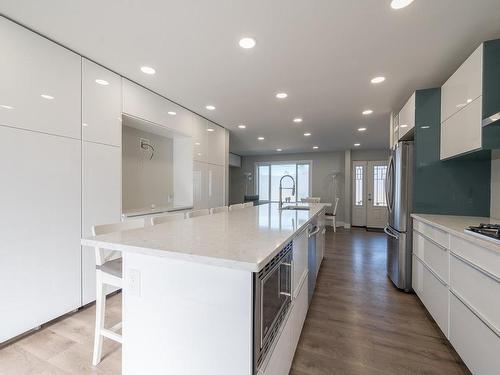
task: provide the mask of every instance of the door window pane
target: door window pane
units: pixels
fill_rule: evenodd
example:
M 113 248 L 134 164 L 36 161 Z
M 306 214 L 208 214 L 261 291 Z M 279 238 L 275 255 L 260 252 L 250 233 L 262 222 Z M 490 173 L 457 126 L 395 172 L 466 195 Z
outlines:
M 310 164 L 297 164 L 297 201 L 301 202 L 301 199 L 306 198 L 310 196 L 309 188 L 309 184 Z
M 279 189 L 280 179 L 285 175 L 291 175 L 296 182 L 296 164 L 271 164 L 271 200 L 276 202 L 280 200 L 279 193 L 280 195 Z M 284 188 L 282 198 L 284 202 L 286 198 L 290 198 L 290 201 L 295 201 L 295 195 L 292 195 L 292 189 L 293 183 L 290 178 L 283 179 L 282 187 Z
M 363 206 L 363 189 L 364 171 L 364 167 L 362 166 L 355 166 L 355 205 L 358 206 Z
M 374 182 L 373 190 L 374 200 L 374 206 L 382 207 L 387 205 L 385 193 L 385 181 L 387 170 L 387 165 L 376 165 L 373 170 L 374 176 L 373 180 Z
M 269 200 L 269 172 L 270 166 L 268 165 L 262 165 L 258 167 L 258 188 L 259 200 L 263 200 L 265 201 Z

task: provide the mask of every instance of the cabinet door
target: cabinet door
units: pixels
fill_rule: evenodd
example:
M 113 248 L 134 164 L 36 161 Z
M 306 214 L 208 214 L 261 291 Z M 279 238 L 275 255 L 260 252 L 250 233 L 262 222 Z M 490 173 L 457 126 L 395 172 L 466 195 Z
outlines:
M 464 153 L 479 149 L 482 145 L 481 141 L 482 131 L 481 106 L 481 97 L 474 101 L 442 123 L 441 128 L 440 155 L 441 159 L 449 158 L 460 155 Z
M 218 207 L 223 205 L 224 199 L 224 170 L 222 166 L 209 164 L 207 172 L 208 186 L 208 204 L 209 208 Z
M 296 297 L 299 291 L 299 287 L 307 274 L 308 266 L 308 226 L 298 234 L 293 240 L 293 273 L 292 284 L 293 296 Z M 305 281 L 306 286 L 308 281 Z
M 225 156 L 226 152 L 225 147 L 225 129 L 208 121 L 207 126 L 208 145 L 207 156 L 207 162 L 212 164 L 223 165 L 225 164 Z
M 415 124 L 415 92 L 413 94 L 401 110 L 398 117 L 399 126 L 398 129 L 398 138 L 399 140 L 403 139 L 408 132 L 414 128 Z
M 0 18 L 0 44 L 2 48 L 0 63 L 0 125 L 4 125 L 75 138 L 80 138 L 81 132 L 80 122 L 81 96 L 81 57 L 58 45 L 4 18 Z
M 441 122 L 444 122 L 454 114 L 463 109 L 482 94 L 482 66 L 483 44 L 474 51 L 474 52 L 444 84 L 441 89 Z
M 121 77 L 106 69 L 86 59 L 82 59 L 82 139 L 88 141 L 97 142 L 110 145 L 121 146 L 122 94 L 121 85 Z
M 83 237 L 92 235 L 92 225 L 119 222 L 121 214 L 121 148 L 117 147 L 88 142 L 83 142 L 82 151 L 82 233 Z M 93 248 L 82 247 L 82 305 L 86 304 L 95 300 L 95 256 Z
M 0 343 L 75 309 L 80 305 L 81 279 L 80 239 L 81 235 L 81 141 L 73 139 L 0 126 L 0 169 L 2 173 L 2 182 L 0 186 L 0 224 L 2 236 L 0 250 L 0 294 L 2 298 L 0 310 L 0 321 L 9 324 L 0 324 Z

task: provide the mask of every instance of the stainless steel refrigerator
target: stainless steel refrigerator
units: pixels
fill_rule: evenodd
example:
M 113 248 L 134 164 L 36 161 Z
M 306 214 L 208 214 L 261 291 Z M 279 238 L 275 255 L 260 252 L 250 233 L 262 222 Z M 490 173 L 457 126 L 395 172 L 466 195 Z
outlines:
M 391 152 L 386 175 L 386 194 L 388 209 L 388 223 L 383 231 L 387 234 L 387 274 L 397 288 L 407 291 L 411 291 L 412 269 L 412 221 L 410 215 L 412 213 L 413 191 L 413 176 L 414 172 L 413 159 L 413 142 L 409 141 L 400 141 Z

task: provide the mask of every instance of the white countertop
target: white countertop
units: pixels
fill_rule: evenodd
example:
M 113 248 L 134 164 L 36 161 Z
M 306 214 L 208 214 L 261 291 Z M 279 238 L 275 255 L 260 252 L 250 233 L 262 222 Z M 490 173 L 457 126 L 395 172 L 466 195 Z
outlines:
M 279 210 L 278 204 L 273 203 L 227 212 L 175 221 L 148 227 L 81 239 L 82 245 L 94 247 L 96 246 L 112 250 L 140 253 L 148 255 L 173 258 L 181 260 L 198 262 L 256 272 L 260 271 L 276 253 L 316 216 L 327 204 L 304 204 L 310 206 L 310 210 Z
M 159 206 L 144 208 L 128 210 L 123 212 L 122 216 L 128 218 L 140 216 L 157 214 L 161 213 L 177 211 L 186 210 L 192 209 L 192 206 L 180 205 L 166 205 L 164 206 Z
M 498 224 L 500 221 L 496 219 L 485 217 L 462 216 L 446 215 L 422 214 L 412 214 L 411 216 L 416 219 L 450 233 L 454 235 L 475 243 L 479 246 L 487 248 L 496 251 L 500 251 L 500 246 L 494 239 L 484 238 L 464 232 L 464 230 L 470 226 L 476 226 L 481 223 L 490 224 L 488 223 Z

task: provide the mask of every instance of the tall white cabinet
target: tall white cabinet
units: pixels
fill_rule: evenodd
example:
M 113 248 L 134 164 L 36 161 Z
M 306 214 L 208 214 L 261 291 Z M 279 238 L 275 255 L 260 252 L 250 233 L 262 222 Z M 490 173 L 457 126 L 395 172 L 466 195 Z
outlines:
M 81 57 L 5 19 L 0 18 L 0 44 L 3 48 L 0 63 L 0 167 L 2 182 L 0 186 L 0 224 L 2 241 L 0 247 L 0 322 L 0 342 L 33 328 L 80 306 L 81 276 L 80 244 L 81 222 L 81 132 L 80 128 L 81 82 Z

